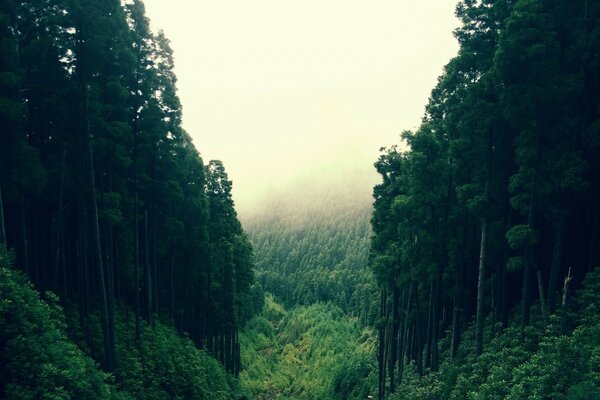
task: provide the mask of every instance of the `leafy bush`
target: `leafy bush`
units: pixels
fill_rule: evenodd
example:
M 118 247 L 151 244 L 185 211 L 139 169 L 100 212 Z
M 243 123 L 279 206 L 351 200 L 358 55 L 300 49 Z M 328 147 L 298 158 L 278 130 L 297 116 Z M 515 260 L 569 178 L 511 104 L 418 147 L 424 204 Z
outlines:
M 126 396 L 117 393 L 110 385 L 110 376 L 100 370 L 96 363 L 67 338 L 63 312 L 56 302 L 56 296 L 47 293 L 45 301 L 19 272 L 1 266 L 0 271 L 0 336 L 0 397 L 12 399 L 106 399 Z

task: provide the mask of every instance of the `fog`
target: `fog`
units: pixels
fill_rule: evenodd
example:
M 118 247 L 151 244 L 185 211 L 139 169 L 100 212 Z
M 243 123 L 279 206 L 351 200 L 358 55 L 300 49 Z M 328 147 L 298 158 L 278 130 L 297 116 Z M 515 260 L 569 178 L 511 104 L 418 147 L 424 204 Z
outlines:
M 146 8 L 153 29 L 163 29 L 174 50 L 179 93 L 183 106 L 183 122 L 205 162 L 214 159 L 222 159 L 234 185 L 234 200 L 241 215 L 250 214 L 269 197 L 285 193 L 288 187 L 302 186 L 311 180 L 331 187 L 337 185 L 335 177 L 357 176 L 369 187 L 377 180 L 372 165 L 377 159 L 380 147 L 398 143 L 400 131 L 418 126 L 430 92 L 448 61 L 459 49 L 451 31 L 459 24 L 453 15 L 455 2 L 439 0 L 411 1 L 403 0 L 375 1 L 309 0 L 305 1 L 267 0 L 243 1 L 145 0 Z M 305 190 L 313 192 L 318 185 L 309 185 Z

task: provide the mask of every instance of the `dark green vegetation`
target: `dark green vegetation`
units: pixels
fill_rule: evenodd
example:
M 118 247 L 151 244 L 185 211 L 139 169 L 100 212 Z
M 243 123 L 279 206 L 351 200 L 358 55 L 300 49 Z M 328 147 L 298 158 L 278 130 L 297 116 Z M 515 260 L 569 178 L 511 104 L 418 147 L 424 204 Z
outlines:
M 600 4 L 588 1 L 485 0 L 459 2 L 456 12 L 463 25 L 455 32 L 461 46 L 458 55 L 448 63 L 430 98 L 422 124 L 416 131 L 402 134 L 408 151 L 393 147 L 385 150 L 375 166 L 384 181 L 375 187 L 375 211 L 373 216 L 372 263 L 381 291 L 378 356 L 379 372 L 379 397 L 415 399 L 559 399 L 600 398 L 598 267 L 600 263 L 600 44 Z M 584 288 L 575 299 L 572 294 L 584 281 Z
M 219 399 L 230 399 L 235 391 L 235 383 L 218 362 L 204 351 L 198 349 L 190 339 L 180 337 L 174 329 L 158 322 L 151 325 L 144 325 L 141 333 L 142 345 L 137 347 L 135 337 L 135 319 L 133 314 L 121 308 L 115 309 L 116 329 L 116 367 L 112 375 L 101 370 L 99 365 L 84 351 L 69 339 L 71 329 L 56 296 L 48 291 L 42 298 L 22 274 L 5 266 L 0 266 L 0 291 L 2 298 L 0 305 L 0 342 L 3 346 L 0 355 L 0 374 L 3 384 L 2 398 L 21 399 L 148 399 L 154 398 Z M 99 316 L 94 313 L 91 317 L 91 335 L 94 342 L 102 343 L 102 335 Z M 5 264 L 7 258 L 3 253 L 0 263 Z
M 361 175 L 356 183 L 354 175 L 352 180 L 347 178 L 327 184 L 301 181 L 284 194 L 277 195 L 277 200 L 267 203 L 263 212 L 258 212 L 245 222 L 255 252 L 256 280 L 288 308 L 297 305 L 309 305 L 318 302 L 332 302 L 351 316 L 359 317 L 362 325 L 373 322 L 377 314 L 377 305 L 372 309 L 372 299 L 377 292 L 375 283 L 367 267 L 370 235 L 369 219 L 372 211 L 371 200 L 367 185 L 359 185 L 370 180 Z
M 52 291 L 67 316 L 65 320 L 53 294 L 44 304 L 16 272 L 2 271 L 2 336 L 0 352 L 8 372 L 0 377 L 0 397 L 28 397 L 22 384 L 50 398 L 104 398 L 117 388 L 137 398 L 204 398 L 231 391 L 221 368 L 205 354 L 213 355 L 233 377 L 240 373 L 238 327 L 259 309 L 261 293 L 252 294 L 253 276 L 250 244 L 238 221 L 231 196 L 231 183 L 220 160 L 205 165 L 181 125 L 181 106 L 176 93 L 172 53 L 166 37 L 150 33 L 142 2 L 38 0 L 0 2 L 0 246 L 4 264 L 8 264 L 4 249 L 11 249 L 15 268 L 22 271 L 41 293 Z M 35 368 L 40 380 L 21 381 L 28 368 Z M 104 372 L 99 371 L 92 359 L 100 363 Z
M 249 322 L 241 336 L 243 370 L 240 375 L 240 384 L 252 399 L 337 399 L 364 398 L 371 388 L 376 385 L 375 336 L 370 329 L 360 327 L 356 319 L 349 319 L 345 313 L 335 305 L 319 303 L 306 306 L 298 306 L 286 312 L 282 306 L 268 296 L 263 314 L 254 318 Z
M 240 376 L 240 383 L 250 398 L 265 399 L 362 399 L 376 387 L 377 380 L 375 351 L 376 333 L 370 326 L 376 321 L 378 309 L 376 285 L 368 268 L 369 218 L 371 212 L 369 187 L 367 178 L 353 176 L 354 180 L 344 179 L 324 186 L 302 180 L 274 201 L 265 203 L 264 211 L 258 212 L 247 220 L 246 225 L 256 253 L 257 282 L 269 293 L 262 314 L 250 320 L 243 330 L 241 336 L 243 369 Z
M 353 175 L 324 191 L 314 191 L 314 181 L 256 211 L 246 223 L 256 251 L 257 280 L 254 284 L 252 249 L 234 210 L 229 179 L 220 161 L 203 162 L 181 124 L 181 106 L 176 93 L 172 53 L 165 35 L 150 33 L 141 1 L 40 0 L 0 2 L 0 398 L 159 398 L 224 399 L 236 397 L 306 399 L 359 399 L 378 394 L 380 399 L 600 399 L 600 97 L 600 3 L 587 0 L 465 0 L 458 3 L 460 52 L 447 66 L 433 91 L 420 128 L 403 133 L 404 146 L 385 149 L 375 165 L 382 179 L 374 190 L 374 213 L 365 182 Z

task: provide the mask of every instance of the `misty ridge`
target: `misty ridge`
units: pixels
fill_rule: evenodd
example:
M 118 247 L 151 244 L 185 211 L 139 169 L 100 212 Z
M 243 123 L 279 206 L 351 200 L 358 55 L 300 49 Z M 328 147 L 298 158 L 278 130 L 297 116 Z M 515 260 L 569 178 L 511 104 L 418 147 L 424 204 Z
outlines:
M 350 216 L 359 214 L 366 215 L 372 213 L 373 193 L 373 186 L 380 180 L 373 166 L 361 166 L 363 167 L 333 169 L 325 168 L 309 174 L 302 174 L 289 182 L 282 183 L 281 186 L 272 186 L 264 193 L 253 200 L 251 209 L 244 209 L 239 212 L 240 219 L 246 229 L 251 232 L 257 224 L 284 223 L 292 228 L 301 226 L 300 219 L 313 223 L 332 218 L 345 219 Z

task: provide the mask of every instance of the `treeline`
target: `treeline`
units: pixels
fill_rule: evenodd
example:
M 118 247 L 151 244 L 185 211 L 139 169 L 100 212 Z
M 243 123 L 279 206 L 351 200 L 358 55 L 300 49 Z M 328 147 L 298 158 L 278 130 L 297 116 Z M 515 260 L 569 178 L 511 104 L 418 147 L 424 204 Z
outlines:
M 521 343 L 526 354 L 533 355 L 556 338 L 569 334 L 579 322 L 572 312 L 571 293 L 600 262 L 600 125 L 598 120 L 600 93 L 600 5 L 591 1 L 483 0 L 460 0 L 455 11 L 462 24 L 454 33 L 460 44 L 459 54 L 447 64 L 431 95 L 422 124 L 417 130 L 402 133 L 408 151 L 395 146 L 385 150 L 375 165 L 384 181 L 374 188 L 375 206 L 372 222 L 371 262 L 381 290 L 379 330 L 379 398 L 406 382 L 407 369 L 414 372 L 413 388 L 444 384 L 435 398 L 447 398 L 457 379 L 470 379 L 458 373 L 461 365 L 506 356 L 501 347 Z M 566 382 L 550 398 L 562 398 L 569 386 L 592 370 L 588 359 L 579 357 L 572 361 L 581 373 L 577 376 L 564 374 Z M 477 385 L 490 383 L 483 369 L 468 398 L 488 398 Z M 455 363 L 446 368 L 442 383 L 432 378 L 444 363 Z M 513 398 L 525 398 L 535 391 L 535 383 L 520 394 Z M 546 384 L 557 378 L 548 375 Z M 468 342 L 469 351 L 460 352 Z
M 368 193 L 351 183 L 341 180 L 324 188 L 314 183 L 291 188 L 286 195 L 282 194 L 279 202 L 268 203 L 265 211 L 255 214 L 245 222 L 255 253 L 256 279 L 266 291 L 272 294 L 288 308 L 298 305 L 308 305 L 320 302 L 332 302 L 345 311 L 349 317 L 358 317 L 364 326 L 375 321 L 379 305 L 373 301 L 377 292 L 372 273 L 368 268 L 369 238 L 371 234 L 369 220 L 372 210 Z
M 0 219 L 0 245 L 15 251 L 17 268 L 22 269 L 40 291 L 51 290 L 58 294 L 67 314 L 75 310 L 79 320 L 70 329 L 81 334 L 80 346 L 101 362 L 105 371 L 113 372 L 120 357 L 115 309 L 132 310 L 134 335 L 138 348 L 144 347 L 144 328 L 158 320 L 172 324 L 181 333 L 187 333 L 194 343 L 214 355 L 235 376 L 240 370 L 238 328 L 243 320 L 248 319 L 262 301 L 252 294 L 253 276 L 251 246 L 237 218 L 231 195 L 231 185 L 221 161 L 211 161 L 206 167 L 181 124 L 182 113 L 173 70 L 173 54 L 165 35 L 150 32 L 142 1 L 38 0 L 34 1 L 3 1 L 0 5 Z M 101 321 L 102 343 L 92 340 L 95 317 Z

